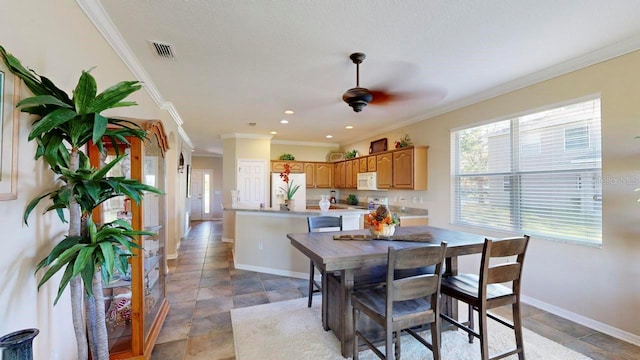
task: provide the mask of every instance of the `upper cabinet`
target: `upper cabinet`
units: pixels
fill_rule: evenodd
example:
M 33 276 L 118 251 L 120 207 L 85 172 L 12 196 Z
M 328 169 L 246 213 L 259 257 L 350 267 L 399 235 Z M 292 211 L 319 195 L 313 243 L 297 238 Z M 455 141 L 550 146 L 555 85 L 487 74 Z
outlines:
M 284 172 L 284 164 L 290 164 L 290 173 L 304 173 L 305 171 L 303 162 L 297 161 L 275 160 L 271 160 L 271 172 Z
M 377 185 L 379 189 L 396 189 L 419 190 L 426 190 L 428 185 L 427 162 L 428 146 L 420 146 L 398 149 L 376 155 L 377 177 Z
M 306 188 L 331 188 L 333 184 L 333 163 L 305 162 L 304 165 L 304 172 L 306 175 Z

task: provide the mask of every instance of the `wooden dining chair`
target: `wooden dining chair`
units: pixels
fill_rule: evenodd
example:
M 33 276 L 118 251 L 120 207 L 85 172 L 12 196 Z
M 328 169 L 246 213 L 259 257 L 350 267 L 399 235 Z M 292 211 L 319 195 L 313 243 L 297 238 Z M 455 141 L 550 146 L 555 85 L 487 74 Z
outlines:
M 469 334 L 469 342 L 472 343 L 474 337 L 480 338 L 481 360 L 497 359 L 516 354 L 520 360 L 525 360 L 523 342 L 520 303 L 521 277 L 525 255 L 529 240 L 529 236 L 525 235 L 523 237 L 509 238 L 498 240 L 485 239 L 482 255 L 479 275 L 471 274 L 463 274 L 452 276 L 445 276 L 442 280 L 441 293 L 468 304 L 469 321 L 462 323 L 444 314 L 440 315 L 446 320 Z M 488 347 L 487 318 L 490 318 L 514 330 L 516 343 L 515 349 L 490 357 Z M 512 304 L 513 324 L 507 322 L 487 312 L 486 310 Z M 474 331 L 474 310 L 478 312 L 479 332 Z M 496 263 L 496 258 L 515 257 L 515 259 L 509 259 L 505 262 Z M 495 264 L 490 263 L 493 258 Z
M 446 242 L 442 242 L 440 246 L 428 246 L 397 250 L 389 246 L 388 250 L 387 273 L 386 285 L 382 287 L 357 291 L 352 294 L 354 339 L 353 344 L 353 359 L 357 360 L 359 351 L 359 340 L 363 341 L 376 355 L 382 359 L 400 359 L 401 351 L 401 343 L 400 336 L 402 331 L 407 332 L 425 346 L 432 351 L 434 360 L 440 360 L 440 285 L 442 274 L 442 266 L 447 246 Z M 376 347 L 372 340 L 365 336 L 364 331 L 359 331 L 357 326 L 362 313 L 385 329 L 385 355 Z M 398 270 L 420 269 L 435 264 L 435 272 L 428 274 L 419 273 L 406 277 L 397 277 Z M 429 343 L 417 333 L 416 327 L 430 323 L 431 343 Z
M 325 317 L 328 311 L 326 291 L 327 287 L 326 285 L 327 281 L 324 270 L 313 262 L 313 260 L 310 260 L 309 280 L 308 301 L 308 307 L 312 307 L 313 293 L 316 292 L 321 292 L 322 300 L 322 313 Z M 314 217 L 307 217 L 308 227 L 309 232 L 324 230 L 342 231 L 342 216 L 316 216 Z M 317 269 L 321 276 L 321 282 L 315 281 L 315 269 Z M 323 325 L 326 331 L 328 330 L 328 326 L 324 318 Z

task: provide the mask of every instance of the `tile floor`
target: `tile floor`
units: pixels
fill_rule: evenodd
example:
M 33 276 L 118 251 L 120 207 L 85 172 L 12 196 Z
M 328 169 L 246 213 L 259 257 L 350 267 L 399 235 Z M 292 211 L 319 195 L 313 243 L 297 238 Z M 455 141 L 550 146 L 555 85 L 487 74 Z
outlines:
M 177 260 L 169 263 L 168 299 L 172 307 L 160 333 L 151 360 L 235 360 L 230 314 L 230 309 L 293 299 L 306 296 L 307 284 L 305 280 L 289 278 L 234 269 L 230 245 L 221 241 L 222 227 L 219 221 L 193 222 L 187 237 L 182 243 Z M 524 326 L 533 331 L 597 360 L 640 360 L 640 348 L 530 306 L 524 306 L 523 319 Z M 508 318 L 511 311 L 497 311 Z

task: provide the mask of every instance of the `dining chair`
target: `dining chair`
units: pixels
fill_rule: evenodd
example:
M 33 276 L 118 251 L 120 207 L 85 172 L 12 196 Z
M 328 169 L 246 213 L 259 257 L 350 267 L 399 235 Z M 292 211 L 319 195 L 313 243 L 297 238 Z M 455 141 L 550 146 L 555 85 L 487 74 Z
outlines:
M 444 314 L 440 314 L 445 320 L 468 333 L 470 344 L 474 337 L 480 338 L 481 360 L 497 359 L 516 354 L 520 360 L 525 360 L 523 341 L 520 302 L 521 278 L 525 255 L 529 240 L 529 236 L 525 235 L 521 237 L 508 238 L 497 240 L 485 239 L 481 260 L 479 275 L 473 274 L 463 274 L 452 276 L 446 276 L 442 279 L 441 290 L 443 294 L 468 304 L 469 312 L 469 318 L 467 322 L 460 322 Z M 491 357 L 489 357 L 488 345 L 487 318 L 491 318 L 515 331 L 516 348 Z M 512 305 L 513 323 L 508 322 L 487 312 L 487 310 L 511 304 Z M 474 309 L 478 314 L 479 332 L 474 331 Z M 497 258 L 507 258 L 506 261 L 501 261 Z
M 443 242 L 438 246 L 427 246 L 396 250 L 392 247 L 388 248 L 387 263 L 387 275 L 385 287 L 355 291 L 350 298 L 353 308 L 353 359 L 358 360 L 359 348 L 359 340 L 363 341 L 376 355 L 382 359 L 400 359 L 401 353 L 401 343 L 400 336 L 403 330 L 411 335 L 426 347 L 432 351 L 434 360 L 440 360 L 440 286 L 442 274 L 442 266 L 446 251 L 447 243 Z M 372 340 L 366 337 L 364 331 L 359 331 L 357 326 L 360 321 L 361 314 L 365 315 L 383 328 L 385 336 L 385 355 L 376 347 Z M 406 277 L 398 277 L 398 270 L 420 269 L 435 264 L 435 272 L 427 274 L 418 272 L 414 275 Z M 418 332 L 416 327 L 430 324 L 431 343 L 427 342 Z
M 322 300 L 322 313 L 325 317 L 328 311 L 326 291 L 327 287 L 326 285 L 327 281 L 326 275 L 323 269 L 310 260 L 309 280 L 308 301 L 308 307 L 312 307 L 313 293 L 316 292 L 321 292 Z M 308 227 L 308 231 L 311 232 L 325 230 L 342 231 L 342 216 L 316 216 L 312 217 L 307 217 Z M 321 276 L 321 282 L 315 281 L 315 269 L 317 269 Z M 323 321 L 323 325 L 326 331 L 329 329 L 326 321 Z

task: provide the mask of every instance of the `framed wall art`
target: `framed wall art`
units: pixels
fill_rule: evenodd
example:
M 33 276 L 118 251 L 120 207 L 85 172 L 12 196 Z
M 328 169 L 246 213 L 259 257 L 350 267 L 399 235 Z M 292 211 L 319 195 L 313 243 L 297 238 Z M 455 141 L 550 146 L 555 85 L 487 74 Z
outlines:
M 20 115 L 20 111 L 15 107 L 19 100 L 20 92 L 20 82 L 19 78 L 11 73 L 4 63 L 0 60 L 0 165 L 0 200 L 12 200 L 17 199 L 18 156 L 19 119 Z

